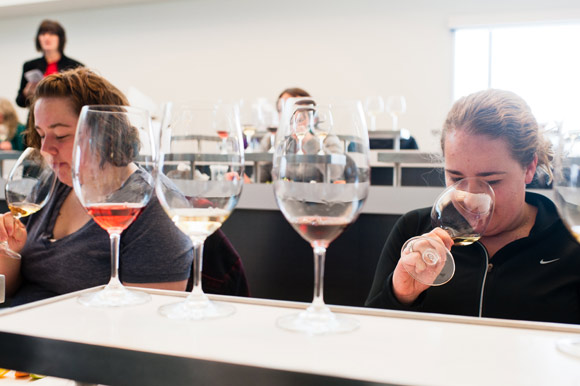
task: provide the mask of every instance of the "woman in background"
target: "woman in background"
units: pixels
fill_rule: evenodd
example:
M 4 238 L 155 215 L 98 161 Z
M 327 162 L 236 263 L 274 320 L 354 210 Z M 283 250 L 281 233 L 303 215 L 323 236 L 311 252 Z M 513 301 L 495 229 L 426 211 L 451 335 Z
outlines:
M 291 98 L 310 97 L 308 92 L 301 88 L 294 87 L 283 90 L 279 95 L 276 103 L 278 114 L 281 120 L 284 116 L 282 113 L 287 100 Z M 319 140 L 312 135 L 312 133 L 308 133 L 303 140 L 303 149 L 306 154 L 316 154 L 320 149 Z M 340 153 L 342 149 L 340 141 L 336 135 L 332 134 L 326 137 L 324 141 L 324 150 L 328 153 Z M 259 164 L 260 171 L 259 174 L 260 178 L 259 182 L 263 183 L 272 181 L 272 177 L 271 173 L 272 169 L 272 163 L 268 162 Z M 261 140 L 259 144 L 259 152 L 268 152 L 272 145 L 272 141 L 270 135 L 266 135 Z M 310 101 L 304 101 L 304 105 L 310 103 Z
M 30 98 L 33 94 L 38 83 L 42 78 L 51 74 L 82 66 L 83 64 L 75 60 L 64 55 L 64 50 L 66 43 L 66 34 L 64 29 L 58 22 L 50 20 L 44 20 L 39 27 L 36 36 L 35 41 L 36 49 L 44 55 L 40 58 L 36 59 L 24 63 L 20 86 L 16 100 L 19 107 L 28 107 L 30 104 Z
M 18 150 L 20 151 L 25 149 L 24 138 L 23 133 L 25 129 L 24 125 L 18 122 L 17 114 L 15 108 L 9 100 L 5 98 L 0 98 L 0 150 Z

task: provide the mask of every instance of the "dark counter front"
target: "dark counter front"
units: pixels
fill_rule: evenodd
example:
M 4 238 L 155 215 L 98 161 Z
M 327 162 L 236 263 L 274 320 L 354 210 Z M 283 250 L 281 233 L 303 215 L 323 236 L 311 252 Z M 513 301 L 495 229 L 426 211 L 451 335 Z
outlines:
M 222 228 L 241 256 L 243 261 L 252 297 L 285 300 L 310 302 L 313 296 L 314 268 L 312 248 L 289 224 L 280 211 L 268 210 L 236 209 L 225 223 Z M 324 297 L 327 303 L 340 305 L 363 306 L 371 286 L 376 265 L 386 238 L 400 215 L 373 214 L 363 213 L 354 224 L 350 225 L 329 247 L 326 255 Z

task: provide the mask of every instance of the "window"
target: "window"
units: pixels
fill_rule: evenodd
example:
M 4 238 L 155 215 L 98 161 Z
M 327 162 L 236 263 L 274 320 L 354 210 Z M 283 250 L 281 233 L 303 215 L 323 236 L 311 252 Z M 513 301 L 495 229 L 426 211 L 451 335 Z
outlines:
M 496 88 L 510 90 L 522 96 L 529 104 L 538 121 L 542 123 L 561 120 L 580 111 L 580 23 L 575 24 L 561 24 L 482 28 L 463 28 L 455 30 L 454 89 L 454 99 L 485 88 Z

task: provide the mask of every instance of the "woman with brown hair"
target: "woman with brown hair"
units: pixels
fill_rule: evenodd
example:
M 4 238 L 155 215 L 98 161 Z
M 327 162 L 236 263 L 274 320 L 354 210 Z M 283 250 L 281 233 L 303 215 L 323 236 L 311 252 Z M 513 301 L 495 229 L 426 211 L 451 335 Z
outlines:
M 82 66 L 83 64 L 64 55 L 64 50 L 66 43 L 66 34 L 64 29 L 58 22 L 50 20 L 44 20 L 39 27 L 35 39 L 36 50 L 43 53 L 42 58 L 35 59 L 24 63 L 20 86 L 16 100 L 19 107 L 27 107 L 31 104 L 29 98 L 33 95 L 37 84 L 42 78 L 51 74 Z
M 0 216 L 0 240 L 7 240 L 11 249 L 22 254 L 22 261 L 0 256 L 0 272 L 6 275 L 7 294 L 12 296 L 12 306 L 107 283 L 110 276 L 110 247 L 108 234 L 92 220 L 72 190 L 72 177 L 71 170 L 73 147 L 77 124 L 82 105 L 129 105 L 126 97 L 108 81 L 88 69 L 80 68 L 74 70 L 48 76 L 39 83 L 34 95 L 31 118 L 27 133 L 28 145 L 39 148 L 50 155 L 58 172 L 58 181 L 51 199 L 42 210 L 29 217 L 26 227 L 9 213 Z M 120 278 L 125 285 L 176 290 L 185 290 L 192 264 L 192 246 L 189 238 L 179 231 L 163 210 L 157 198 L 153 197 L 136 221 L 122 234 L 120 256 Z M 206 259 L 208 266 L 204 273 L 207 292 L 241 295 L 248 295 L 247 284 L 239 256 L 222 233 L 216 232 L 216 236 L 206 246 L 205 254 L 212 254 L 211 258 Z
M 511 92 L 491 89 L 475 93 L 458 100 L 449 112 L 443 128 L 441 144 L 445 160 L 444 169 L 447 186 L 466 177 L 480 177 L 492 185 L 495 195 L 495 207 L 490 224 L 480 240 L 468 246 L 453 247 L 453 242 L 447 232 L 439 228 L 432 230 L 429 208 L 412 211 L 401 217 L 388 237 L 377 267 L 373 284 L 367 300 L 367 306 L 404 310 L 563 323 L 580 323 L 580 246 L 566 229 L 553 203 L 545 196 L 526 191 L 526 185 L 532 181 L 538 167 L 551 176 L 550 166 L 552 155 L 550 143 L 539 132 L 538 125 L 529 107 L 522 98 Z M 456 266 L 455 275 L 450 282 L 439 287 L 429 287 L 414 280 L 406 271 L 400 262 L 401 248 L 406 240 L 423 233 L 440 240 L 454 255 Z

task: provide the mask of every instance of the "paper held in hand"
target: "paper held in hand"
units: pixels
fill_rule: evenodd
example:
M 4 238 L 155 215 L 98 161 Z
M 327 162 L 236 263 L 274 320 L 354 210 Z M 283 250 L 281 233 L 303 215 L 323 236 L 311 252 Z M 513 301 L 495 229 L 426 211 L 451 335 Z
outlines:
M 25 79 L 29 82 L 33 83 L 37 83 L 42 79 L 44 75 L 41 71 L 37 69 L 33 69 L 26 72 L 24 74 Z

